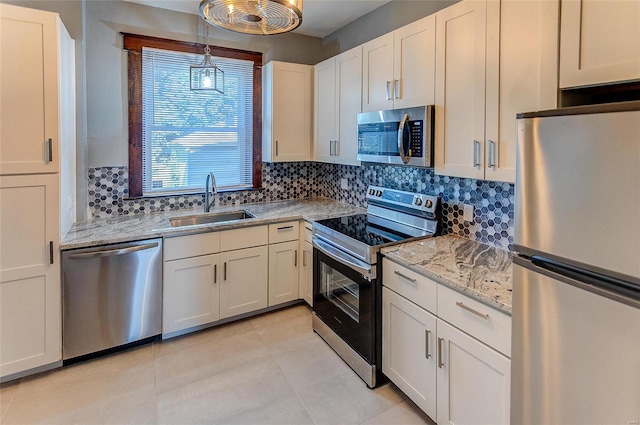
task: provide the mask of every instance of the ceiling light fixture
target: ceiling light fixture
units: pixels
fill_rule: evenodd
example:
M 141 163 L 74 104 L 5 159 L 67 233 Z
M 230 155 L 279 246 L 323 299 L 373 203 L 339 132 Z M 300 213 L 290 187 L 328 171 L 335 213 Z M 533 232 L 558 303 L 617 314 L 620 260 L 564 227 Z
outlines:
M 218 27 L 246 34 L 267 35 L 284 33 L 295 29 L 302 23 L 302 0 L 203 0 L 200 5 L 200 15 L 208 22 Z
M 203 61 L 198 65 L 190 65 L 190 90 L 212 90 L 224 95 L 224 72 L 212 62 L 210 51 L 208 36 L 208 24 L 206 30 L 206 35 Z

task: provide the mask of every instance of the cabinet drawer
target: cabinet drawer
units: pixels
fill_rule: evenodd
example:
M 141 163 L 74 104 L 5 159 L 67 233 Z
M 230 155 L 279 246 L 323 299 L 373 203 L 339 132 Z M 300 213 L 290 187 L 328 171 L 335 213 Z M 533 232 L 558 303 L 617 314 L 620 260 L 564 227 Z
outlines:
M 164 261 L 168 261 L 183 258 L 205 255 L 219 252 L 220 248 L 220 236 L 219 232 L 208 232 L 204 233 L 170 238 L 166 238 L 164 242 Z
M 511 352 L 511 320 L 510 316 L 443 285 L 438 285 L 438 316 L 510 358 Z
M 383 260 L 383 285 L 403 296 L 414 303 L 434 313 L 436 312 L 437 304 L 437 283 L 430 279 L 393 262 L 385 258 Z
M 299 221 L 291 221 L 287 222 L 269 225 L 269 243 L 272 244 L 282 242 L 290 241 L 299 239 Z
M 268 230 L 267 226 L 254 226 L 252 227 L 246 227 L 230 230 L 220 232 L 220 251 L 228 251 L 252 247 L 266 245 L 268 244 Z

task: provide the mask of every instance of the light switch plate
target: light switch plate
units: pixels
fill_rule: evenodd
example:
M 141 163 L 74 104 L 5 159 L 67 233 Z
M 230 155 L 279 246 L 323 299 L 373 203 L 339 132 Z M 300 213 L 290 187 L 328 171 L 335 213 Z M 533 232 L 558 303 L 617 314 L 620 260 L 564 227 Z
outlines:
M 341 189 L 346 190 L 348 189 L 348 180 L 345 178 L 341 178 Z
M 472 222 L 473 221 L 474 211 L 474 206 L 469 204 L 464 204 L 463 211 L 463 217 L 464 221 L 468 222 Z

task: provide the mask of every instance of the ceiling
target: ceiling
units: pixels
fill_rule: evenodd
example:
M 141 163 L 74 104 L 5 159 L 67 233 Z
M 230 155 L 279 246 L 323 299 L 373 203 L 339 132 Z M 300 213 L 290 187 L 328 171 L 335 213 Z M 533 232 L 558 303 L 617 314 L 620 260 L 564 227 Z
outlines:
M 300 27 L 294 30 L 295 33 L 322 38 L 339 29 L 390 1 L 391 0 L 352 0 L 348 1 L 330 0 L 303 0 L 303 21 Z M 201 0 L 124 0 L 149 6 L 194 14 L 199 14 L 199 5 Z

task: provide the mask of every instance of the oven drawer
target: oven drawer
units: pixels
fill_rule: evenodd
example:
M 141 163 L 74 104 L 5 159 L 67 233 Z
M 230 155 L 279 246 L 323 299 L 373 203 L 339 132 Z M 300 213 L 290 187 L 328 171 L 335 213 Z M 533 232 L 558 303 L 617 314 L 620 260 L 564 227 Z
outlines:
M 392 261 L 385 258 L 383 260 L 383 279 L 382 284 L 397 293 L 418 305 L 433 313 L 436 313 L 437 303 L 437 288 L 438 284 L 432 280 Z
M 509 357 L 511 356 L 511 317 L 508 315 L 445 286 L 438 285 L 438 316 L 448 322 Z
M 291 222 L 286 222 L 274 224 L 269 224 L 269 243 L 272 244 L 282 242 L 297 240 L 299 239 L 299 221 L 289 221 Z

